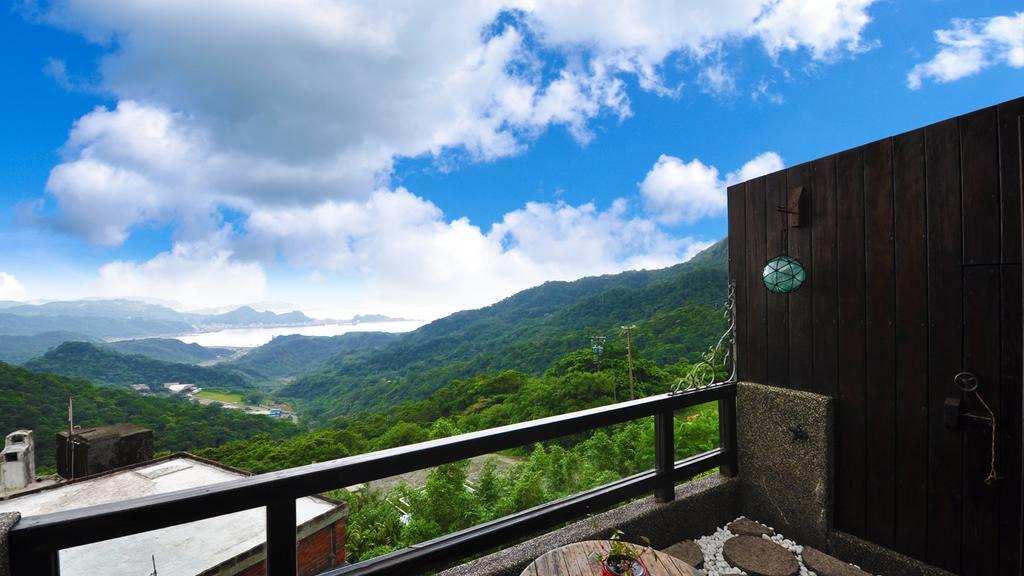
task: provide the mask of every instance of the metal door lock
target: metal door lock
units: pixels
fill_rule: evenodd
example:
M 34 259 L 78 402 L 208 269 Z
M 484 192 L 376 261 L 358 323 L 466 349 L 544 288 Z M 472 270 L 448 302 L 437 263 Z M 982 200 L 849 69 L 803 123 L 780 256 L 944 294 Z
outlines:
M 960 372 L 954 378 L 954 384 L 961 392 L 961 397 L 947 397 L 944 404 L 944 425 L 949 428 L 960 428 L 964 419 L 984 422 L 988 425 L 992 425 L 992 418 L 988 415 L 964 411 L 964 400 L 969 393 L 976 393 L 980 385 L 980 379 L 971 372 Z

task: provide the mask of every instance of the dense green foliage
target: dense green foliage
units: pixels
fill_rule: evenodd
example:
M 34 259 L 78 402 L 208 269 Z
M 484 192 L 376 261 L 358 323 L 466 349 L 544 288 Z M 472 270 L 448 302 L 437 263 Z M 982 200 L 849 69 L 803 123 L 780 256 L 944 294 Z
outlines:
M 437 467 L 430 472 L 422 490 L 402 485 L 388 491 L 363 488 L 355 492 L 340 490 L 330 493 L 349 502 L 350 510 L 346 547 L 350 561 L 358 561 L 421 542 L 598 486 L 652 468 L 654 463 L 654 429 L 650 419 L 601 430 L 568 448 L 557 445 L 536 445 L 528 455 L 511 466 L 502 466 L 497 458 L 490 458 L 473 478 L 469 473 L 469 461 L 462 461 Z M 713 404 L 689 411 L 676 421 L 677 459 L 698 454 L 718 446 L 717 411 Z M 401 523 L 402 512 L 408 514 L 409 523 Z
M 141 383 L 158 386 L 168 382 L 192 383 L 201 386 L 211 386 L 229 389 L 247 389 L 253 387 L 247 377 L 236 371 L 216 366 L 206 367 L 156 360 L 145 356 L 124 354 L 85 342 L 67 342 L 24 364 L 30 370 L 86 379 L 112 385 L 128 385 Z
M 470 377 L 477 373 L 516 369 L 535 375 L 563 355 L 587 345 L 592 334 L 618 335 L 618 325 L 638 323 L 637 346 L 644 346 L 657 363 L 666 364 L 695 359 L 725 326 L 720 307 L 727 294 L 726 243 L 722 241 L 685 263 L 656 271 L 638 271 L 583 279 L 573 282 L 551 282 L 522 292 L 486 308 L 456 313 L 419 329 L 374 352 L 357 357 L 342 355 L 327 362 L 322 370 L 299 379 L 279 393 L 299 399 L 306 417 L 317 421 L 362 410 L 376 410 L 405 401 L 423 398 L 457 379 Z
M 333 336 L 305 336 L 296 334 L 276 337 L 269 342 L 252 350 L 240 358 L 227 364 L 252 374 L 271 379 L 287 378 L 302 375 L 318 369 L 329 359 L 343 354 L 350 358 L 379 348 L 399 337 L 395 334 L 380 332 L 350 332 L 341 335 Z
M 330 494 L 348 501 L 350 510 L 347 545 L 350 560 L 364 559 L 458 530 L 652 468 L 654 456 L 653 421 L 644 419 L 509 452 L 486 463 L 477 474 L 471 474 L 468 460 L 431 469 L 423 487 L 398 486 L 385 491 L 364 488 L 354 493 L 340 489 Z M 610 340 L 599 358 L 589 349 L 576 350 L 562 357 L 539 377 L 512 370 L 457 380 L 421 401 L 403 403 L 386 411 L 338 418 L 327 427 L 280 441 L 263 436 L 201 451 L 203 456 L 258 473 L 418 442 L 434 438 L 564 413 L 629 398 L 628 360 L 622 342 Z M 677 459 L 715 448 L 718 440 L 717 406 L 707 405 L 680 413 L 675 420 Z M 685 362 L 659 367 L 638 348 L 633 351 L 634 395 L 638 397 L 665 391 L 691 369 Z
M 631 272 L 570 282 L 550 282 L 483 309 L 457 313 L 404 336 L 352 334 L 331 338 L 280 337 L 226 367 L 202 368 L 126 355 L 85 343 L 65 343 L 29 364 L 35 369 L 58 371 L 110 383 L 181 381 L 236 389 L 240 387 L 170 370 L 200 370 L 243 380 L 290 377 L 321 366 L 283 389 L 284 396 L 297 400 L 303 418 L 321 427 L 292 435 L 294 427 L 251 429 L 232 438 L 212 435 L 198 454 L 245 470 L 266 472 L 538 418 L 666 391 L 691 370 L 691 363 L 718 338 L 725 325 L 721 307 L 727 289 L 724 240 L 687 263 L 662 270 Z M 653 423 L 649 418 L 504 452 L 477 470 L 464 461 L 431 469 L 423 486 L 332 492 L 350 503 L 347 547 L 350 560 L 364 559 L 536 505 L 650 468 L 653 464 Z M 716 405 L 688 410 L 676 417 L 677 458 L 714 448 L 718 439 Z M 112 399 L 158 402 L 111 388 Z M 621 326 L 633 323 L 631 361 Z M 591 335 L 606 336 L 600 355 L 589 348 Z M 172 425 L 161 428 L 178 441 Z M 210 407 L 212 419 L 225 413 Z M 202 420 L 200 428 L 220 429 Z M 283 424 L 263 417 L 267 424 Z
M 167 362 L 195 364 L 231 355 L 235 352 L 229 348 L 204 347 L 195 343 L 188 344 L 177 339 L 169 338 L 147 338 L 140 339 L 116 341 L 105 344 L 106 347 L 123 354 L 136 354 Z
M 45 353 L 50 349 L 67 341 L 82 341 L 98 343 L 99 340 L 77 333 L 62 331 L 57 331 L 27 336 L 23 335 L 0 335 L 0 362 L 11 364 L 20 364 Z
M 154 430 L 156 450 L 193 451 L 206 447 L 213 447 L 259 435 L 273 442 L 298 433 L 300 429 L 289 422 L 256 415 L 248 415 L 236 410 L 224 410 L 217 405 L 201 406 L 181 400 L 141 396 L 129 390 L 97 386 L 87 381 L 37 373 L 0 363 L 0 430 L 7 432 L 22 428 L 34 429 L 37 441 L 37 465 L 42 469 L 54 467 L 54 435 L 67 427 L 67 405 L 69 397 L 74 399 L 75 424 L 93 426 L 120 423 L 134 423 Z

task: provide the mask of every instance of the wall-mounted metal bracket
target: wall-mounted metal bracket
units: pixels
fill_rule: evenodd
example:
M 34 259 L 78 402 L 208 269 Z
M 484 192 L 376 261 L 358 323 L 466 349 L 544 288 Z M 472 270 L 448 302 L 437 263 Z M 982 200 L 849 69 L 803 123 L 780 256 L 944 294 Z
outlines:
M 807 208 L 807 201 L 808 197 L 804 192 L 803 186 L 799 186 L 789 189 L 786 206 L 776 206 L 776 212 L 787 214 L 786 227 L 803 227 L 808 225 Z

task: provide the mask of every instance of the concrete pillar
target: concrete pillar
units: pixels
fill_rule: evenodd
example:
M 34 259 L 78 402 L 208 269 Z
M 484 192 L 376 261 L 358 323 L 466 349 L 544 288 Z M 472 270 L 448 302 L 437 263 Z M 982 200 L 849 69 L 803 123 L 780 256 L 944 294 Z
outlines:
M 752 383 L 739 383 L 737 390 L 737 437 L 742 506 L 744 515 L 773 527 L 794 541 L 825 549 L 832 518 L 833 425 L 833 398 L 811 393 Z

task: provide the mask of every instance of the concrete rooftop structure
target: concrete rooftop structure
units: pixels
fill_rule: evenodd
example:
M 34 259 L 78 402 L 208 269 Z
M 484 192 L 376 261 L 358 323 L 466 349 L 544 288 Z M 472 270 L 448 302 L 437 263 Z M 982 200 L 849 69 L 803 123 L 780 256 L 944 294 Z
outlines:
M 266 540 L 264 507 L 160 530 L 68 549 L 60 551 L 61 574 L 69 576 L 103 574 L 109 576 L 137 576 L 152 572 L 152 555 L 160 575 L 197 575 L 242 555 L 255 556 L 253 549 L 262 546 Z M 19 511 L 23 517 L 50 513 L 220 483 L 246 476 L 243 472 L 188 455 L 175 455 L 169 457 L 25 494 L 0 502 L 0 513 Z M 306 497 L 297 500 L 297 525 L 301 534 L 329 525 L 345 514 L 345 507 L 322 498 Z

